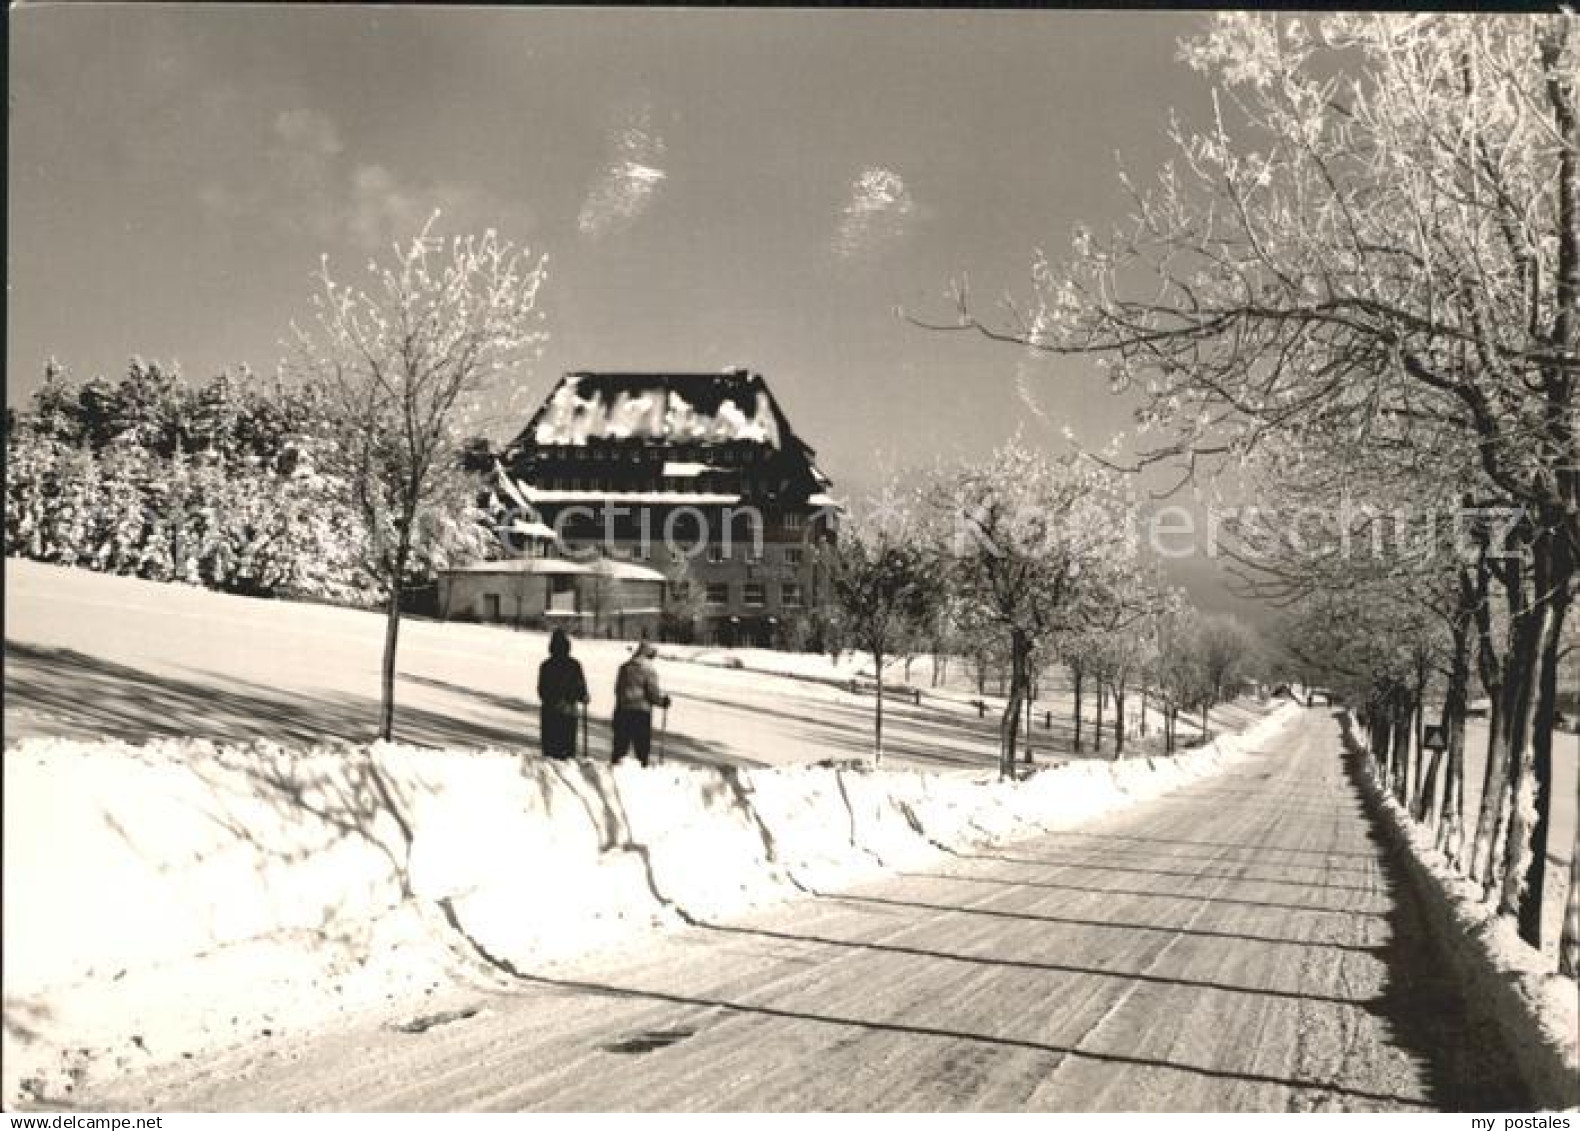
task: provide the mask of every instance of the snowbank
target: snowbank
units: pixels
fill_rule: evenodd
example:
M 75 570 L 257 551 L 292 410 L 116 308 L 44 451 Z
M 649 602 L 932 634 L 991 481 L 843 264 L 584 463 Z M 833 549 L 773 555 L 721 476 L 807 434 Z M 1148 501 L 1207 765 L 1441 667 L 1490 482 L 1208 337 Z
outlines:
M 8 1099 L 60 1097 L 82 1080 L 324 1023 L 337 1014 L 410 1002 L 465 979 L 582 954 L 661 924 L 712 919 L 926 860 L 945 848 L 984 844 L 1074 825 L 1209 775 L 1282 724 L 1294 708 L 1284 707 L 1248 730 L 1176 758 L 1066 763 L 1018 783 L 856 767 L 794 766 L 766 769 L 554 763 L 497 750 L 461 753 L 386 744 L 293 751 L 270 745 L 224 746 L 182 739 L 137 746 L 44 739 L 25 740 L 5 753 L 5 1094 Z
M 1472 1007 L 1495 1021 L 1536 1102 L 1550 1108 L 1575 1108 L 1580 1102 L 1580 985 L 1554 972 L 1544 956 L 1519 938 L 1515 924 L 1483 901 L 1480 887 L 1455 873 L 1434 845 L 1431 832 L 1419 825 L 1369 773 L 1371 762 L 1357 741 L 1354 723 L 1346 717 L 1345 736 L 1353 756 L 1362 762 L 1361 780 L 1369 802 L 1398 848 L 1438 943 L 1455 970 Z

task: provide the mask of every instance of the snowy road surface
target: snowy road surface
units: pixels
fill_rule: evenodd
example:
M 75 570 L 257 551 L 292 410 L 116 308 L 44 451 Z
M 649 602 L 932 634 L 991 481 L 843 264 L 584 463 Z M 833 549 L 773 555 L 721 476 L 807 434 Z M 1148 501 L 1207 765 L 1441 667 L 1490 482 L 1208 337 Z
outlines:
M 618 955 L 502 978 L 500 989 L 453 988 L 396 1016 L 301 1040 L 266 1041 L 200 1065 L 137 1080 L 90 1100 L 123 1110 L 244 1109 L 1207 1110 L 1521 1108 L 1527 1102 L 1483 1024 L 1473 1024 L 1428 942 L 1398 871 L 1381 849 L 1342 764 L 1336 721 L 1320 710 L 1305 713 L 1268 745 L 1219 777 L 1084 828 L 968 855 L 841 894 L 823 894 L 731 924 L 700 923 Z

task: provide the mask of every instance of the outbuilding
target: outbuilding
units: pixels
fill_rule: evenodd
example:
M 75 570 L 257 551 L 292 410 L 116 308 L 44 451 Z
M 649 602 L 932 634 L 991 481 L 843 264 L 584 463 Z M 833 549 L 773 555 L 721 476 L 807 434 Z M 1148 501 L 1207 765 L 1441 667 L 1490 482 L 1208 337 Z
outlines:
M 557 558 L 534 557 L 482 562 L 441 570 L 438 582 L 439 612 L 445 618 L 541 628 L 562 627 L 579 635 L 622 637 L 657 633 L 663 610 L 667 578 L 657 570 L 631 563 L 605 559 L 583 562 Z

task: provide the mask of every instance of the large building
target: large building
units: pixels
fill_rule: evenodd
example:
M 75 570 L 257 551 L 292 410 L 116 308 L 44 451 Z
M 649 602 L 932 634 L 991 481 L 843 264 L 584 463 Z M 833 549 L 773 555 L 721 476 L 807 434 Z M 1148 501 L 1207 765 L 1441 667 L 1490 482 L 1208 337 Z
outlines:
M 838 511 L 811 447 L 795 434 L 762 375 L 739 368 L 719 373 L 576 372 L 565 375 L 502 456 L 496 496 L 512 513 L 504 526 L 518 533 L 519 570 L 537 578 L 526 618 L 546 607 L 587 632 L 632 634 L 651 631 L 721 643 L 771 645 L 786 642 L 827 595 L 817 547 L 834 535 Z M 511 619 L 508 592 L 487 604 L 499 619 Z M 650 581 L 662 576 L 662 610 L 654 612 Z M 470 615 L 483 615 L 473 601 Z M 566 573 L 565 562 L 582 568 Z

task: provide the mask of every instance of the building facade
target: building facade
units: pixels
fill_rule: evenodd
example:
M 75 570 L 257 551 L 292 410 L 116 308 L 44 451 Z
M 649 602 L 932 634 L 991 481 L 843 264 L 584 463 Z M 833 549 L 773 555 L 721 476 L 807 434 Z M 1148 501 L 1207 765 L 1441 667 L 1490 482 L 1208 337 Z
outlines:
M 515 534 L 514 551 L 521 556 L 588 564 L 606 560 L 652 569 L 665 578 L 661 632 L 667 636 L 727 644 L 779 645 L 789 641 L 828 597 L 818 548 L 836 535 L 839 510 L 811 447 L 794 432 L 763 377 L 743 368 L 717 373 L 574 372 L 565 375 L 499 460 L 496 502 L 510 514 L 501 529 Z

